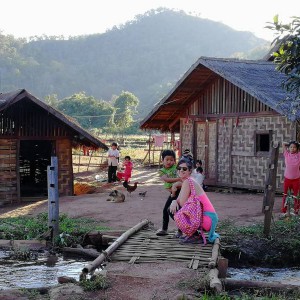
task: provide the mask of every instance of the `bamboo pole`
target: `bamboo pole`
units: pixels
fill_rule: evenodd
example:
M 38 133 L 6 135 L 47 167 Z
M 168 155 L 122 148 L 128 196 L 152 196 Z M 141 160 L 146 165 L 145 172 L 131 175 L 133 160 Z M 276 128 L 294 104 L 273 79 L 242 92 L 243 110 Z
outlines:
M 143 228 L 145 226 L 149 224 L 149 220 L 145 219 L 133 227 L 128 230 L 124 233 L 118 238 L 117 237 L 116 241 L 100 254 L 94 261 L 87 265 L 82 269 L 82 273 L 80 277 L 81 278 L 87 277 L 86 276 L 86 274 L 91 273 L 99 266 L 100 266 L 103 261 L 110 255 L 121 245 L 132 235 L 136 232 Z
M 212 253 L 211 260 L 208 265 L 211 268 L 215 268 L 217 264 L 217 260 L 219 255 L 220 242 L 219 238 L 216 238 L 214 242 L 213 248 L 212 249 Z

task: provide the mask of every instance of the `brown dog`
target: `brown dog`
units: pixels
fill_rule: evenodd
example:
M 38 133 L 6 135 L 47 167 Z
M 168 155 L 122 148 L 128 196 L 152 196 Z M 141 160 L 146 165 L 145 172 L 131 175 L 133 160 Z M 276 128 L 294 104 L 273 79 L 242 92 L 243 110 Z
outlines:
M 117 190 L 114 190 L 110 192 L 109 197 L 107 200 L 108 201 L 116 203 L 120 203 L 125 201 L 125 195 L 121 192 Z

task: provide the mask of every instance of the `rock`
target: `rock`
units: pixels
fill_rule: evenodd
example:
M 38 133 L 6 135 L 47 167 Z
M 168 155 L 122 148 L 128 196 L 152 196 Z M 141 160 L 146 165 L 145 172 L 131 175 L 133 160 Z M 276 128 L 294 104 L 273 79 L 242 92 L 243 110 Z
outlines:
M 75 283 L 77 282 L 75 278 L 70 277 L 66 276 L 61 276 L 57 278 L 59 283 L 61 284 L 70 283 Z
M 84 296 L 85 294 L 83 290 L 79 285 L 69 283 L 67 284 L 61 285 L 51 288 L 51 290 L 49 292 L 49 299 L 54 300 L 70 300 L 70 299 L 74 300 L 81 299 L 79 300 L 85 299 Z

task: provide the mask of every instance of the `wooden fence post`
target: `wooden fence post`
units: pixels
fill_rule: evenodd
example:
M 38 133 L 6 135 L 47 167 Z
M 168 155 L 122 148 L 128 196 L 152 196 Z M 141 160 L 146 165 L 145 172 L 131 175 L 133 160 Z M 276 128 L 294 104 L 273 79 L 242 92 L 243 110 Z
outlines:
M 277 170 L 279 151 L 279 143 L 274 143 L 272 144 L 271 151 L 269 161 L 269 170 L 268 175 L 265 186 L 264 194 L 262 211 L 265 215 L 264 220 L 264 235 L 268 237 L 270 233 L 270 228 L 272 216 L 276 186 L 276 180 Z
M 48 186 L 48 226 L 51 230 L 51 234 L 52 242 L 59 232 L 59 202 L 58 179 L 58 161 L 57 157 L 52 156 L 54 157 L 51 157 L 51 166 L 47 166 Z

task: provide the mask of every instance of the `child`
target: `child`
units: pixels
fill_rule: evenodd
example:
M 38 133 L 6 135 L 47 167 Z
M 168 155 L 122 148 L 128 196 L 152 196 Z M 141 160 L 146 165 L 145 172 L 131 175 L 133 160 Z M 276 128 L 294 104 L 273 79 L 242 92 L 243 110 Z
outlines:
M 124 172 L 117 172 L 117 178 L 120 180 L 124 179 L 125 181 L 130 182 L 131 174 L 132 176 L 133 163 L 131 161 L 131 157 L 129 156 L 125 156 L 124 158 L 123 167 L 125 168 Z
M 195 168 L 194 168 L 192 176 L 194 176 L 194 174 L 197 174 L 197 168 L 200 167 L 202 168 L 202 160 L 196 160 Z
M 172 185 L 176 182 L 180 181 L 180 179 L 177 174 L 176 164 L 175 166 L 176 159 L 175 152 L 172 150 L 165 150 L 161 153 L 162 157 L 163 168 L 159 170 L 160 179 L 164 182 L 164 186 L 170 193 L 171 191 Z M 179 193 L 179 189 L 175 192 L 175 197 L 169 196 L 167 200 L 163 209 L 163 224 L 162 228 L 157 231 L 156 235 L 160 236 L 167 235 L 168 226 L 169 222 L 169 207 L 172 202 L 173 199 L 177 197 Z
M 191 151 L 189 150 L 191 149 L 185 149 L 183 152 L 182 156 L 183 158 L 187 158 L 191 160 L 192 162 L 193 160 L 193 155 Z
M 286 214 L 287 208 L 285 205 L 286 194 L 287 194 L 289 189 L 293 191 L 293 196 L 298 196 L 300 187 L 300 169 L 299 171 L 300 163 L 300 158 L 299 145 L 296 141 L 292 141 L 288 143 L 283 143 L 284 156 L 285 160 L 285 165 L 286 167 L 284 173 L 284 186 L 283 190 L 284 194 L 282 201 L 282 206 L 281 211 Z M 299 200 L 294 198 L 294 210 L 295 214 L 298 214 L 299 206 Z
M 109 149 L 107 153 L 108 157 L 108 183 L 116 182 L 116 173 L 118 165 L 119 159 L 119 152 L 117 149 L 117 143 L 113 142 L 111 145 L 111 149 Z
M 195 181 L 199 183 L 199 185 L 203 188 L 204 185 L 203 182 L 205 178 L 204 174 L 203 173 L 203 168 L 201 167 L 197 167 L 196 170 L 196 174 L 193 174 L 192 176 L 195 180 Z

